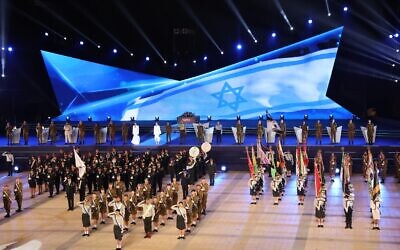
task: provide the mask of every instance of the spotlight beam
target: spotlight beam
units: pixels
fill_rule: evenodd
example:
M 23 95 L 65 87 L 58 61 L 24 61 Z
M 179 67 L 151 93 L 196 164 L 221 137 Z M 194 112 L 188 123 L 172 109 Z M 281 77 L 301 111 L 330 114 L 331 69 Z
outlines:
M 181 5 L 193 20 L 197 25 L 203 32 L 207 37 L 214 45 L 219 51 L 222 55 L 223 51 L 208 31 L 200 20 L 196 15 L 192 9 L 186 2 L 187 1 L 180 0 L 179 2 Z
M 274 2 L 280 13 L 291 30 L 293 29 L 293 26 L 287 16 L 280 2 L 278 1 L 280 0 L 274 0 Z
M 241 15 L 239 11 L 236 7 L 232 0 L 225 0 L 225 1 L 229 7 L 239 20 L 242 24 L 245 29 L 254 41 L 255 43 L 257 40 L 249 28 L 247 24 Z
M 165 58 L 164 58 L 156 47 L 140 26 L 128 11 L 126 7 L 118 0 L 114 1 L 114 2 L 117 7 L 118 7 L 121 12 L 129 22 L 140 34 L 149 45 L 156 53 L 161 59 L 163 63 L 165 60 L 166 62 Z
M 328 16 L 330 16 L 330 14 L 331 14 L 328 0 L 325 0 L 325 3 L 327 11 Z
M 0 0 L 0 11 L 1 21 L 0 19 L 1 25 L 0 31 L 1 33 L 1 47 L 4 48 L 6 47 L 6 15 L 7 1 L 3 0 Z M 5 76 L 5 72 L 6 58 L 5 56 L 6 50 L 1 50 L 1 77 L 3 77 Z
M 82 32 L 77 28 L 75 27 L 61 16 L 51 9 L 44 3 L 40 0 L 37 0 L 38 5 L 43 8 L 51 14 L 61 22 L 73 30 L 88 41 L 92 43 L 93 45 L 97 46 L 97 43 L 95 42 Z
M 79 6 L 78 5 L 76 2 L 72 1 L 70 2 L 74 8 L 80 12 L 101 30 L 108 36 L 116 43 L 128 53 L 131 53 L 131 51 L 124 45 L 110 32 L 101 24 L 87 11 Z

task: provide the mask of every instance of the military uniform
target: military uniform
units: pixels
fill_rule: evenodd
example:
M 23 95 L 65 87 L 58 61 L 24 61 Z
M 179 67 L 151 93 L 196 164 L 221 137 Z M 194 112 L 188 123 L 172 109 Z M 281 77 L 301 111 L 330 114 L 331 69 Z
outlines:
M 281 123 L 280 121 L 279 126 L 281 131 L 279 135 L 280 139 L 282 144 L 285 144 L 286 132 L 287 134 L 286 124 L 283 119 L 282 121 L 281 119 Z
M 257 126 L 257 138 L 260 143 L 262 141 L 262 137 L 264 133 L 264 128 L 261 122 L 259 122 Z
M 100 143 L 100 128 L 98 124 L 96 123 L 94 126 L 94 131 L 95 143 L 98 144 Z
M 367 132 L 368 144 L 372 145 L 373 144 L 374 128 L 374 124 L 370 122 L 367 125 Z
M 13 134 L 12 132 L 13 128 L 10 123 L 7 123 L 5 130 L 6 130 L 7 142 L 8 145 L 11 145 L 12 144 L 12 140 Z
M 83 122 L 79 122 L 78 127 L 79 140 L 79 144 L 84 144 L 85 132 L 85 124 L 84 126 Z
M 110 139 L 110 143 L 111 145 L 115 143 L 115 130 L 116 132 L 115 125 L 112 123 L 114 122 L 110 122 L 108 126 Z
M 21 212 L 22 210 L 23 191 L 23 186 L 21 182 L 17 183 L 15 183 L 14 188 L 14 193 L 15 199 L 17 203 L 18 207 L 17 212 Z
M 308 127 L 304 122 L 301 126 L 302 136 L 302 143 L 305 143 L 303 144 L 307 143 L 308 133 Z
M 51 144 L 52 144 L 56 142 L 56 138 L 57 130 L 56 125 L 52 122 L 49 127 L 49 136 L 50 134 Z
M 6 185 L 3 189 L 3 194 L 2 192 L 4 208 L 6 212 L 6 216 L 4 217 L 10 217 L 11 204 L 12 202 L 11 197 L 11 193 L 7 186 Z
M 197 127 L 198 132 L 197 130 L 198 141 L 200 145 L 202 143 L 204 142 L 204 129 L 203 125 L 199 124 Z
M 21 127 L 22 133 L 23 133 L 24 143 L 26 145 L 28 144 L 29 134 L 29 128 L 27 123 L 25 122 L 24 122 Z
M 331 143 L 337 143 L 336 140 L 337 124 L 335 121 L 332 121 L 330 125 L 331 133 Z
M 318 121 L 315 125 L 315 130 L 316 140 L 316 144 L 322 144 L 322 137 L 323 127 L 321 123 L 319 122 Z
M 170 124 L 168 123 L 167 123 L 165 128 L 166 132 L 166 142 L 169 143 L 171 142 L 172 128 Z
M 348 127 L 348 136 L 349 144 L 354 144 L 355 130 L 355 124 L 353 122 L 349 122 Z
M 237 133 L 237 140 L 238 144 L 243 144 L 243 126 L 240 122 L 239 120 L 236 125 Z
M 180 140 L 180 144 L 184 143 L 186 140 L 186 132 L 185 125 L 182 120 L 179 124 Z
M 43 129 L 43 128 L 41 124 L 39 122 L 36 127 L 37 136 L 38 140 L 38 144 L 40 144 L 45 143 L 42 141 Z
M 128 132 L 129 128 L 127 124 L 125 123 L 123 123 L 121 127 L 122 135 L 123 144 L 126 144 L 128 140 Z

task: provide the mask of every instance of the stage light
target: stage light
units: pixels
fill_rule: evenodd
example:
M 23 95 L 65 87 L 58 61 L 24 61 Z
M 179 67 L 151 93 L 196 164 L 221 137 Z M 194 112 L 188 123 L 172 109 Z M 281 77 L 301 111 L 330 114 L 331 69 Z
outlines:
M 3 51 L 6 49 L 3 47 L 0 49 Z
M 395 79 L 394 82 L 397 83 L 398 81 L 398 79 Z
M 195 60 L 193 60 L 193 64 L 196 64 L 198 62 Z
M 49 115 L 47 118 L 48 121 L 51 121 L 51 117 Z
M 330 114 L 329 117 L 330 121 L 331 120 L 334 118 L 333 114 Z
M 399 53 L 400 51 L 399 49 L 396 49 L 396 53 Z
M 88 116 L 88 121 L 91 122 L 92 122 L 92 117 L 90 116 Z
M 347 12 L 348 11 L 348 7 L 346 5 L 343 9 L 343 11 Z
M 308 114 L 305 114 L 304 116 L 304 120 L 308 120 Z
M 4 73 L 0 75 L 2 76 L 0 77 L 5 78 L 5 74 Z
M 100 49 L 101 47 L 101 45 L 97 45 L 97 48 Z
M 308 24 L 312 24 L 313 22 L 312 18 L 311 20 L 310 18 L 308 21 Z
M 130 56 L 134 56 L 134 54 L 132 53 L 130 53 Z
M 67 123 L 68 122 L 70 121 L 70 117 L 68 115 L 66 118 Z
M 237 50 L 241 50 L 242 49 L 242 45 L 241 44 L 237 44 L 236 47 Z
M 294 29 L 293 25 L 292 27 L 291 25 L 290 30 L 293 31 Z
M 151 58 L 147 56 L 145 59 L 147 61 L 151 60 L 149 59 Z
M 117 49 L 113 49 L 113 53 L 116 54 L 118 52 Z
M 167 61 L 166 60 L 162 61 L 165 63 L 163 64 L 167 64 Z
M 177 67 L 177 63 L 174 63 L 174 67 Z
M 79 42 L 80 45 L 84 45 L 84 42 L 82 41 Z
M 280 120 L 284 120 L 284 115 L 282 113 L 280 116 Z
M 8 51 L 11 52 L 13 51 L 13 48 L 12 47 L 8 47 Z
M 208 115 L 207 118 L 208 121 L 211 121 L 212 117 L 211 115 Z
M 336 168 L 335 173 L 337 174 L 341 173 L 340 172 L 339 168 Z
M 274 31 L 271 35 L 272 37 L 276 37 L 276 33 Z
M 225 53 L 222 51 L 220 51 L 220 54 L 223 55 Z
M 209 58 L 206 56 L 204 56 L 203 59 L 205 61 Z
M 392 67 L 395 67 L 395 64 L 392 64 Z
M 389 38 L 393 38 L 393 35 L 391 34 L 390 33 Z
M 47 32 L 44 33 L 45 36 L 49 36 L 49 33 Z
M 394 37 L 397 37 L 395 38 L 399 37 L 399 35 L 397 32 L 395 35 L 394 33 Z
M 63 37 L 64 40 L 67 40 L 67 37 Z
M 107 116 L 107 120 L 108 122 L 111 121 L 111 116 Z
M 224 165 L 221 166 L 221 171 L 224 172 L 228 171 L 227 170 L 227 167 Z
M 254 43 L 258 43 L 258 39 L 257 41 L 255 38 Z
M 331 15 L 331 13 L 328 13 L 328 17 L 332 16 Z
M 19 171 L 19 166 L 15 165 L 14 167 L 14 171 L 17 172 Z

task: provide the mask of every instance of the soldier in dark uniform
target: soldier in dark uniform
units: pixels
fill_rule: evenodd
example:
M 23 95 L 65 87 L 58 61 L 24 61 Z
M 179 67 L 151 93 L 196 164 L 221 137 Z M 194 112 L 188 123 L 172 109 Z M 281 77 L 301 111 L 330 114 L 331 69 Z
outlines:
M 85 134 L 85 126 L 82 121 L 79 121 L 78 126 L 79 143 L 79 145 L 84 144 Z
M 238 144 L 242 144 L 243 142 L 243 124 L 242 126 L 241 122 L 239 118 L 237 121 L 236 127 L 237 131 L 236 130 L 237 134 L 237 138 Z
M 373 144 L 374 128 L 374 124 L 370 121 L 372 120 L 368 120 L 367 127 L 367 132 L 368 144 L 371 145 Z
M 85 200 L 86 192 L 86 175 L 85 173 L 82 177 L 78 177 L 77 182 L 78 180 L 78 187 L 77 187 L 79 191 L 80 201 L 81 202 Z
M 301 126 L 302 134 L 302 143 L 305 144 L 307 143 L 308 133 L 308 127 L 305 121 L 304 120 Z
M 180 140 L 180 144 L 184 143 L 186 140 L 186 130 L 185 125 L 182 119 L 179 124 Z
M 55 177 L 53 171 L 52 173 L 52 168 L 50 168 L 52 167 L 48 168 L 48 171 L 46 175 L 46 181 L 48 188 L 49 194 L 49 198 L 52 198 L 53 196 L 54 189 L 54 185 Z
M 12 132 L 13 128 L 11 124 L 9 123 L 11 122 L 7 122 L 5 130 L 6 132 L 7 140 L 7 144 L 10 145 L 12 144 L 12 139 L 13 135 Z
M 122 123 L 121 129 L 122 133 L 122 138 L 124 146 L 127 142 L 128 140 L 128 132 L 129 128 L 127 124 L 126 123 Z
M 115 144 L 115 134 L 116 130 L 115 125 L 111 120 L 108 125 L 109 132 L 110 142 L 111 145 Z
M 94 128 L 94 132 L 95 144 L 99 144 L 100 142 L 100 128 L 98 124 L 99 123 L 95 123 Z
M 102 188 L 103 190 L 105 185 L 104 185 L 106 177 L 105 176 L 100 167 L 98 167 L 97 170 L 97 172 L 95 176 L 95 183 L 94 187 L 95 189 L 93 190 L 97 191 L 100 191 Z
M 316 140 L 316 144 L 322 144 L 322 137 L 323 127 L 320 121 L 319 119 L 315 125 L 315 130 Z
M 286 128 L 286 124 L 284 120 L 285 119 L 281 119 L 279 125 L 281 132 L 279 135 L 280 140 L 282 144 L 285 144 L 285 140 L 287 131 Z
M 74 208 L 74 196 L 76 188 L 75 184 L 72 180 L 70 175 L 69 174 L 66 178 L 65 185 L 65 189 L 68 202 L 68 211 L 72 211 Z
M 61 171 L 58 166 L 55 166 L 54 175 L 54 185 L 56 190 L 56 194 L 59 194 L 61 181 Z
M 51 143 L 52 144 L 56 142 L 56 138 L 57 130 L 56 126 L 52 120 L 49 127 L 49 132 Z
M 7 218 L 10 217 L 11 203 L 12 203 L 11 196 L 11 190 L 10 192 L 9 188 L 7 184 L 5 186 L 4 184 L 2 196 L 3 198 L 4 210 L 6 211 L 6 215 L 3 217 Z
M 36 128 L 38 143 L 39 145 L 43 143 L 45 142 L 42 142 L 43 128 L 41 124 L 39 123 L 37 123 Z
M 24 143 L 26 145 L 28 145 L 29 135 L 29 129 L 28 125 L 26 121 L 24 121 L 21 127 L 22 135 L 23 133 Z
M 337 143 L 336 140 L 337 124 L 333 118 L 330 124 L 331 134 L 331 143 L 333 144 Z
M 204 129 L 203 125 L 199 124 L 197 127 L 198 132 L 197 133 L 198 140 L 199 144 L 203 143 L 204 141 Z
M 210 158 L 210 159 L 207 165 L 208 174 L 210 179 L 210 186 L 214 186 L 215 175 L 217 166 L 216 165 L 213 159 L 214 158 Z
M 16 202 L 17 202 L 18 208 L 16 211 L 17 212 L 21 212 L 22 210 L 23 191 L 23 185 L 19 177 L 17 177 L 16 180 L 14 187 L 14 194 Z
M 355 129 L 355 125 L 351 119 L 348 124 L 348 141 L 349 139 L 348 143 L 350 144 L 354 144 Z
M 169 122 L 167 122 L 165 127 L 166 135 L 166 142 L 168 145 L 171 141 L 172 129 L 172 127 Z
M 344 199 L 343 206 L 344 204 L 344 211 L 346 219 L 346 225 L 345 229 L 350 228 L 348 229 L 352 229 L 352 220 L 353 208 L 354 200 L 350 194 L 346 193 Z

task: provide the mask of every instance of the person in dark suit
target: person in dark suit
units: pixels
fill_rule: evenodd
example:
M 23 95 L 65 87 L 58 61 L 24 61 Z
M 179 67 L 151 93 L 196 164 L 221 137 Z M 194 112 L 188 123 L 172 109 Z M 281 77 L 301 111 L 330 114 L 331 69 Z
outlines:
M 166 141 L 168 145 L 171 141 L 172 127 L 168 121 L 166 124 L 165 131 L 166 129 Z
M 209 163 L 208 161 L 207 168 L 208 172 L 210 181 L 210 186 L 214 186 L 214 182 L 216 170 L 217 167 L 213 159 L 214 158 L 210 158 Z
M 65 182 L 65 189 L 68 202 L 68 211 L 72 211 L 74 208 L 74 196 L 76 187 L 74 181 L 73 183 L 70 175 L 69 175 L 65 178 L 67 178 Z

